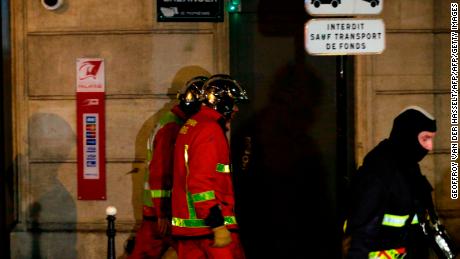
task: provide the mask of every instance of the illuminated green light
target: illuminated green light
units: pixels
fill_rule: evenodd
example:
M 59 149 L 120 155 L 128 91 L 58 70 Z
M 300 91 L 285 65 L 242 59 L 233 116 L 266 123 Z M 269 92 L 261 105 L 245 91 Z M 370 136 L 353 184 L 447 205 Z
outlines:
M 241 1 L 239 0 L 231 0 L 230 2 L 229 0 L 228 6 L 227 8 L 228 12 L 232 13 L 241 11 L 240 9 L 241 5 L 240 7 Z

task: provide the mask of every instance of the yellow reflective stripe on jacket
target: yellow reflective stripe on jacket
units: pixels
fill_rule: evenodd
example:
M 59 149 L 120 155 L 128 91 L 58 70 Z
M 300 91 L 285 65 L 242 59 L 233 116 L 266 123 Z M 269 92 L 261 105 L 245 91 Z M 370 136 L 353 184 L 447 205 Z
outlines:
M 144 190 L 143 199 L 143 205 L 147 207 L 153 207 L 153 204 L 150 190 Z
M 210 227 L 205 224 L 204 219 L 198 219 L 196 213 L 194 202 L 206 201 L 207 200 L 215 199 L 215 195 L 214 191 L 208 191 L 200 193 L 192 194 L 188 191 L 188 187 L 186 184 L 186 196 L 187 204 L 189 215 L 189 219 L 185 219 L 173 217 L 171 222 L 172 226 L 183 227 Z M 189 157 L 188 153 L 189 145 L 184 145 L 184 159 L 186 170 L 186 183 L 190 172 L 188 163 L 189 161 Z M 237 224 L 235 216 L 224 216 L 224 224 L 227 225 L 233 224 Z M 216 171 L 221 172 L 230 172 L 230 167 L 227 165 L 217 164 Z
M 184 121 L 172 112 L 169 111 L 161 117 L 158 123 L 152 132 L 151 132 L 147 141 L 147 154 L 146 165 L 144 169 L 144 182 L 143 201 L 143 205 L 147 207 L 154 207 L 152 200 L 152 198 L 170 197 L 171 195 L 170 191 L 158 190 L 159 192 L 156 190 L 150 190 L 149 181 L 150 175 L 150 171 L 149 166 L 152 160 L 154 150 L 153 143 L 156 135 L 160 129 L 164 126 L 169 123 L 175 123 L 179 125 L 183 125 Z
M 183 124 L 183 119 L 182 119 L 173 113 L 174 112 L 168 111 L 167 113 L 162 116 L 159 120 L 160 127 L 162 127 L 167 124 L 173 122 L 180 125 L 181 124 Z
M 173 226 L 182 227 L 210 227 L 206 225 L 205 224 L 204 219 L 184 219 L 173 217 L 172 220 L 172 224 Z M 224 216 L 224 223 L 225 225 L 236 224 L 236 218 L 233 216 Z
M 193 194 L 191 195 L 192 197 L 193 202 L 200 202 L 204 201 L 213 200 L 215 199 L 215 195 L 214 191 L 207 191 L 205 192 Z
M 218 163 L 216 166 L 216 171 L 222 173 L 230 173 L 230 165 L 229 165 Z
M 171 190 L 164 190 L 159 189 L 155 190 L 151 190 L 151 197 L 154 198 L 164 198 L 171 197 Z
M 419 223 L 417 215 L 415 214 L 412 220 L 411 224 L 418 224 Z
M 406 254 L 406 249 L 404 248 L 400 248 L 396 249 L 392 249 L 379 251 L 374 251 L 369 253 L 368 258 L 371 259 L 400 259 L 405 258 Z
M 171 191 L 169 190 L 156 190 L 144 189 L 143 201 L 143 205 L 147 207 L 154 207 L 154 205 L 152 201 L 153 198 L 167 198 L 171 197 Z M 145 188 L 148 188 L 148 185 L 146 185 Z
M 187 205 L 190 219 L 195 219 L 197 218 L 192 196 L 189 191 L 188 193 L 187 191 L 186 195 Z
M 188 125 L 192 126 L 196 126 L 196 125 L 198 122 L 197 121 L 192 119 L 188 119 L 185 124 Z
M 143 200 L 143 205 L 147 207 L 153 207 L 153 204 L 150 190 L 149 179 L 149 174 L 148 165 L 145 170 L 144 177 L 144 181 Z
M 384 214 L 384 217 L 382 221 L 382 225 L 394 227 L 402 227 L 404 226 L 406 221 L 409 217 L 409 215 L 405 215 L 401 216 L 400 215 Z

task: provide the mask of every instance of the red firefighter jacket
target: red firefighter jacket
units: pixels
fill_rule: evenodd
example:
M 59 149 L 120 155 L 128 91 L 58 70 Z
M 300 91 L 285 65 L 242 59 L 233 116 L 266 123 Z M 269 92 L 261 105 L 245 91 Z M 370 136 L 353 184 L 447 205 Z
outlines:
M 174 145 L 178 133 L 185 120 L 185 115 L 180 109 L 177 104 L 171 110 L 162 116 L 157 126 L 150 136 L 147 145 L 147 164 L 145 181 L 144 186 L 144 200 L 143 215 L 147 216 L 170 217 L 171 211 L 170 201 L 172 185 L 173 161 Z
M 176 236 L 198 236 L 212 234 L 211 228 L 205 224 L 205 220 L 209 214 L 211 207 L 218 205 L 224 217 L 224 224 L 230 229 L 237 228 L 234 212 L 234 198 L 232 180 L 230 172 L 229 144 L 223 130 L 218 121 L 222 116 L 216 111 L 204 105 L 200 111 L 189 119 L 180 130 L 177 138 L 174 156 L 174 181 L 172 195 L 172 233 Z

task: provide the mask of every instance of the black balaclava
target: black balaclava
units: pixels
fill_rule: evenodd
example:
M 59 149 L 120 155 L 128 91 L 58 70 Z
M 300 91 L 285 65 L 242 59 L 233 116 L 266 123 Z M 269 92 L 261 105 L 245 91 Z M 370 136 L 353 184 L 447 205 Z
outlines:
M 393 126 L 389 139 L 395 147 L 396 151 L 402 158 L 408 162 L 419 162 L 429 151 L 421 146 L 418 140 L 418 134 L 423 131 L 436 132 L 436 120 L 431 115 L 421 108 L 416 106 L 412 106 L 407 108 L 394 119 Z

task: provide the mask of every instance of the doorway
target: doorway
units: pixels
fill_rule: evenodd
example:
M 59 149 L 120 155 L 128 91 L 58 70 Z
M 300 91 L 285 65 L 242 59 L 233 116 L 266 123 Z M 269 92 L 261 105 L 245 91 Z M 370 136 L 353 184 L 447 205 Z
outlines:
M 243 245 L 249 258 L 340 258 L 341 242 L 341 224 L 345 201 L 341 197 L 344 191 L 346 178 L 354 168 L 353 153 L 353 108 L 352 59 L 307 55 L 304 45 L 304 24 L 311 18 L 306 14 L 303 1 L 292 2 L 288 4 L 273 0 L 243 0 L 240 12 L 230 14 L 231 73 L 248 92 L 250 102 L 239 106 L 240 111 L 232 126 L 232 145 L 237 211 Z M 348 78 L 338 79 L 337 72 L 341 67 Z
M 0 155 L 0 164 L 1 168 L 0 175 L 0 258 L 10 258 L 10 231 L 13 220 L 13 181 L 12 142 L 12 124 L 11 77 L 11 53 L 9 17 L 9 1 L 5 0 L 1 0 L 0 5 L 0 19 L 1 23 L 0 27 L 2 51 L 1 58 L 1 67 L 2 73 L 0 107 L 0 146 L 1 150 Z

